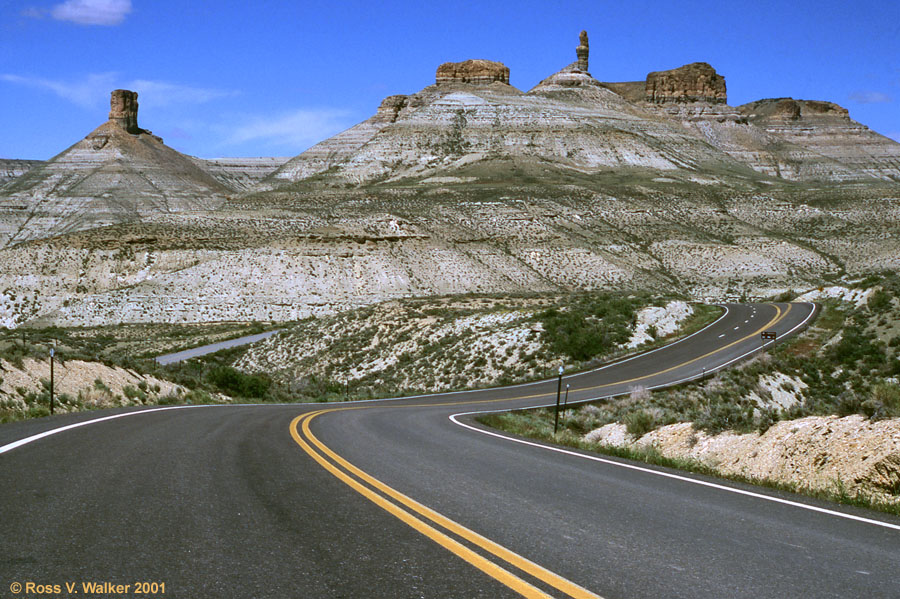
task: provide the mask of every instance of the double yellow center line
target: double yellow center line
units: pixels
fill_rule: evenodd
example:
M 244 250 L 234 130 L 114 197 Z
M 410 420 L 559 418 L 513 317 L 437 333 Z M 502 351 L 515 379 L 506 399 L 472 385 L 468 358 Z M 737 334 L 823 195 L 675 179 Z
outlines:
M 603 599 L 596 594 L 560 576 L 408 497 L 350 463 L 321 442 L 311 431 L 310 424 L 316 417 L 332 412 L 364 408 L 369 406 L 346 407 L 323 409 L 298 416 L 291 422 L 290 432 L 296 443 L 322 467 L 363 496 L 430 539 L 526 598 L 552 598 L 549 594 L 523 578 L 524 574 L 574 599 Z M 706 354 L 669 368 L 633 379 L 585 388 L 594 389 L 644 379 L 671 371 L 728 348 L 759 333 L 756 332 Z M 546 396 L 546 393 L 527 396 L 489 400 L 449 402 L 427 406 L 463 404 L 491 403 Z M 784 312 L 776 305 L 776 316 L 759 331 L 772 326 L 785 317 L 790 310 L 790 305 Z M 484 555 L 492 555 L 499 563 L 493 561 Z M 398 407 L 417 407 L 406 404 Z
M 493 562 L 460 541 L 465 541 L 570 597 L 581 599 L 601 599 L 597 595 L 565 579 L 410 498 L 361 470 L 341 457 L 317 439 L 310 429 L 310 422 L 321 414 L 342 410 L 338 408 L 317 411 L 299 416 L 292 421 L 290 429 L 293 438 L 301 448 L 329 472 L 366 498 L 419 532 L 511 589 L 528 598 L 552 598 L 548 594 L 505 567 Z

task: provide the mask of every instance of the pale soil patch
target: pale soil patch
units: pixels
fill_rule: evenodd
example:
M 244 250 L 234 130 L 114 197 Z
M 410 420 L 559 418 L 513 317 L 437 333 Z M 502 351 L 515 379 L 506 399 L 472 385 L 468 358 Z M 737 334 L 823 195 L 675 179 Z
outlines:
M 531 318 L 544 301 L 515 299 L 506 301 L 487 299 L 473 299 L 421 304 L 416 306 L 392 302 L 373 307 L 364 315 L 347 314 L 303 323 L 286 333 L 251 347 L 235 364 L 237 368 L 250 372 L 269 372 L 288 383 L 302 385 L 305 379 L 313 377 L 345 384 L 365 380 L 372 386 L 389 385 L 400 392 L 419 389 L 434 391 L 496 384 L 501 378 L 514 372 L 516 377 L 537 375 L 539 368 L 546 368 L 546 356 L 528 363 L 525 358 L 542 350 L 540 331 Z M 478 311 L 454 315 L 453 310 Z
M 635 330 L 631 338 L 624 346 L 629 349 L 633 349 L 644 343 L 673 334 L 678 330 L 680 323 L 693 314 L 694 310 L 690 305 L 683 301 L 678 300 L 670 302 L 663 307 L 654 306 L 642 309 L 637 314 Z M 657 332 L 655 337 L 648 332 L 651 327 Z
M 841 418 L 836 416 L 814 416 L 776 423 L 764 433 L 739 434 L 728 432 L 712 435 L 697 430 L 688 422 L 669 425 L 650 432 L 635 440 L 626 432 L 623 424 L 608 424 L 586 434 L 584 440 L 617 446 L 652 447 L 668 458 L 695 460 L 715 469 L 722 474 L 792 484 L 806 489 L 839 492 L 842 488 L 852 495 L 861 492 L 888 503 L 900 504 L 900 418 L 873 422 L 858 414 Z
M 869 297 L 879 289 L 879 287 L 873 287 L 866 289 L 850 289 L 846 287 L 838 286 L 831 286 L 813 290 L 797 297 L 795 301 L 808 302 L 825 299 L 836 299 L 854 304 L 857 309 L 867 304 Z
M 763 391 L 763 397 L 754 392 L 750 392 L 750 399 L 754 400 L 758 408 L 776 409 L 780 411 L 788 410 L 793 406 L 801 403 L 803 390 L 807 389 L 808 385 L 797 376 L 790 376 L 780 372 L 776 372 L 770 375 L 764 375 L 760 377 L 758 385 L 760 390 Z

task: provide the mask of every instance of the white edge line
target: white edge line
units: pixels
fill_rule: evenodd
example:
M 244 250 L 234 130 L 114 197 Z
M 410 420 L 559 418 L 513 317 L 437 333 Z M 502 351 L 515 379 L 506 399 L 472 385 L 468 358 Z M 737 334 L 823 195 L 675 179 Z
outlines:
M 455 417 L 477 414 L 481 414 L 489 412 L 470 412 L 451 415 L 450 420 L 462 427 L 484 434 L 522 444 L 602 463 L 686 482 L 787 505 L 839 517 L 893 529 L 900 530 L 900 525 L 898 525 L 853 515 L 770 496 L 745 490 L 651 469 L 580 453 L 538 443 L 515 438 L 478 428 L 458 421 Z
M 181 409 L 211 407 L 222 407 L 226 404 L 201 404 L 203 405 L 172 406 L 127 412 L 104 417 L 87 420 L 53 429 L 18 440 L 2 446 L 0 446 L 0 454 L 46 437 L 76 428 L 104 421 L 130 416 L 168 410 Z M 256 405 L 254 404 L 244 404 L 247 405 Z
M 454 424 L 479 433 L 521 444 L 593 461 L 642 472 L 725 491 L 787 505 L 838 517 L 875 525 L 900 531 L 900 525 L 862 517 L 745 490 L 643 467 L 576 452 L 544 444 L 508 436 L 460 422 L 457 417 L 510 411 L 501 409 L 466 412 L 454 414 L 448 417 Z M 679 384 L 698 377 L 689 377 L 670 383 L 649 387 L 652 389 Z M 815 304 L 808 317 L 785 334 L 786 336 L 805 324 L 815 312 Z M 608 399 L 615 396 L 603 396 L 591 399 L 581 400 L 572 403 L 585 403 L 602 399 Z M 755 349 L 718 367 L 720 369 L 756 351 Z M 555 406 L 555 403 L 520 409 L 531 409 Z

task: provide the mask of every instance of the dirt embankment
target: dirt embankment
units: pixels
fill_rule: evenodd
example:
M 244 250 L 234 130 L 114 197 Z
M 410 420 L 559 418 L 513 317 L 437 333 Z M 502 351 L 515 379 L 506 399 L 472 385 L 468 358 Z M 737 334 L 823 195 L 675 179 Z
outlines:
M 79 360 L 57 361 L 54 365 L 54 390 L 56 397 L 56 410 L 60 412 L 76 411 L 87 408 L 101 408 L 130 405 L 155 404 L 167 396 L 177 396 L 187 392 L 185 388 L 170 382 L 122 368 L 99 363 Z M 50 365 L 49 360 L 38 360 L 31 358 L 22 358 L 21 364 L 0 360 L 0 417 L 4 413 L 24 415 L 35 403 L 45 403 L 38 398 L 49 395 Z
M 589 432 L 584 440 L 601 444 L 639 448 L 653 447 L 666 457 L 691 459 L 711 467 L 723 474 L 791 484 L 808 489 L 853 494 L 862 493 L 885 502 L 900 504 L 900 419 L 872 421 L 858 414 L 841 418 L 837 416 L 815 416 L 779 422 L 763 433 L 738 434 L 729 432 L 711 435 L 695 430 L 690 422 L 663 426 L 636 439 L 627 432 L 625 425 L 617 423 L 609 424 Z

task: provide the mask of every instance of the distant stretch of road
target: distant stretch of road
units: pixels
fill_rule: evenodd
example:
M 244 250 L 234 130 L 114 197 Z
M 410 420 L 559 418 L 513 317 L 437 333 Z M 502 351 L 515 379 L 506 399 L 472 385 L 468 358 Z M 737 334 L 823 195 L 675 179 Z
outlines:
M 0 597 L 15 583 L 61 584 L 81 580 L 127 584 L 142 581 L 165 583 L 167 597 L 403 598 L 407 597 L 802 598 L 900 598 L 900 519 L 769 490 L 508 437 L 476 423 L 476 413 L 552 404 L 556 398 L 557 380 L 512 387 L 353 404 L 202 406 L 68 415 L 0 426 Z M 652 388 L 688 380 L 730 365 L 760 348 L 760 333 L 774 330 L 780 339 L 802 328 L 813 317 L 813 304 L 728 305 L 727 314 L 709 327 L 673 345 L 589 372 L 565 377 L 571 402 L 623 394 L 636 384 Z
M 164 365 L 170 364 L 213 353 L 221 350 L 257 342 L 273 336 L 281 330 L 276 330 L 257 334 L 250 335 L 176 352 L 159 356 L 155 359 L 159 364 Z

